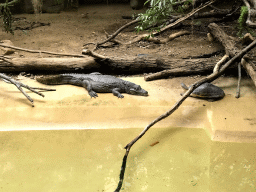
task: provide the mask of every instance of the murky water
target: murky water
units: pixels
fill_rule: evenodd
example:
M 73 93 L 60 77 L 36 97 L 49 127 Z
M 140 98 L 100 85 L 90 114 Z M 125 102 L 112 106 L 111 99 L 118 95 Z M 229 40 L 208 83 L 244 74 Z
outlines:
M 136 136 L 143 129 L 110 129 L 68 130 L 22 131 L 0 132 L 0 163 L 0 191 L 16 192 L 53 191 L 58 192 L 81 191 L 114 191 L 117 185 L 121 163 L 125 151 L 123 147 Z M 170 128 L 152 128 L 141 140 L 137 142 L 131 150 L 128 160 L 123 189 L 128 192 L 146 191 L 151 192 L 159 191 L 166 192 L 173 191 L 205 192 L 256 191 L 255 180 L 256 176 L 255 151 L 256 144 L 244 143 L 231 143 L 213 142 L 203 129 Z M 158 141 L 157 145 L 149 146 Z

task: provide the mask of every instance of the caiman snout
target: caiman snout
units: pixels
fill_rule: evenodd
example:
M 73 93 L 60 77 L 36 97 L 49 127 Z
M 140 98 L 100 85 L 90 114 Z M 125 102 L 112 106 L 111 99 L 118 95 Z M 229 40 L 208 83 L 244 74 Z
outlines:
M 131 92 L 129 93 L 133 95 L 148 96 L 148 92 L 140 87 L 139 85 L 138 88 L 137 86 L 134 90 L 133 88 L 129 90 L 131 91 L 128 92 Z

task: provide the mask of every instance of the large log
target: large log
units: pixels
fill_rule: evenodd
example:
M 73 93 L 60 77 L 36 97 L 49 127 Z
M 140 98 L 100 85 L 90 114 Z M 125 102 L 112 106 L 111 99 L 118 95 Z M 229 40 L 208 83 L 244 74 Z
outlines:
M 145 56 L 141 57 L 135 57 L 117 58 L 95 59 L 91 57 L 79 58 L 14 58 L 0 57 L 0 72 L 29 72 L 33 71 L 42 72 L 66 72 L 64 71 L 73 72 L 86 72 L 93 71 L 106 72 L 110 72 L 118 74 L 132 74 L 148 72 L 155 72 L 170 69 L 174 69 L 182 74 L 182 73 L 186 74 L 185 71 L 194 70 L 198 72 L 203 72 L 212 70 L 218 58 L 214 58 L 206 59 L 205 58 L 199 59 L 182 59 L 162 58 L 160 59 L 152 57 Z
M 239 52 L 241 52 L 241 48 L 240 50 L 237 46 L 236 48 L 236 43 L 220 28 L 217 24 L 213 23 L 212 23 L 208 26 L 212 34 L 217 40 L 221 42 L 225 49 L 227 54 L 233 57 L 235 55 Z M 247 62 L 244 58 L 241 62 L 244 68 L 247 72 L 251 78 L 254 83 L 255 87 L 256 85 L 256 70 L 254 64 L 251 62 Z M 246 56 L 245 57 L 246 59 Z

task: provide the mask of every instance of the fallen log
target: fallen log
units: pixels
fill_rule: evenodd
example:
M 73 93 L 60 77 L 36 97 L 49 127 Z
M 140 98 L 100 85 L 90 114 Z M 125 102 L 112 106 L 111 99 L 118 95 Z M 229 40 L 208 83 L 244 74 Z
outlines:
M 89 70 L 98 69 L 100 66 L 94 59 L 89 57 L 87 58 L 16 58 L 4 57 L 0 57 L 0 71 L 1 73 L 12 72 L 27 72 L 36 71 L 41 72 L 50 71 L 55 72 L 74 71 Z
M 101 68 L 105 71 L 109 70 L 115 73 L 120 73 L 120 72 L 128 74 L 134 73 L 138 73 L 153 72 L 164 70 L 173 70 L 181 75 L 185 75 L 190 74 L 196 72 L 203 72 L 212 71 L 215 65 L 219 58 L 219 57 L 210 58 L 190 59 L 174 59 L 166 57 L 157 58 L 149 55 L 144 55 L 136 57 L 128 57 L 124 58 L 110 57 L 103 56 L 89 50 L 83 50 L 83 54 L 94 57 L 97 62 L 101 64 Z
M 247 72 L 251 78 L 255 86 L 256 86 L 256 68 L 254 64 L 250 61 L 247 62 L 245 59 L 242 59 L 241 62 L 242 65 Z
M 200 59 L 191 59 L 184 59 L 180 61 L 179 62 L 180 65 L 181 66 L 170 69 L 165 70 L 152 74 L 145 76 L 144 79 L 145 81 L 149 81 L 159 79 L 166 78 L 170 76 L 183 76 L 187 75 L 200 74 L 208 72 L 213 71 L 214 67 L 216 63 L 220 58 L 218 57 L 219 58 Z M 204 62 L 205 61 L 211 61 L 211 64 Z
M 109 72 L 119 74 L 134 74 L 150 72 L 155 72 L 170 69 L 174 69 L 181 74 L 190 74 L 194 71 L 199 72 L 203 72 L 210 71 L 213 69 L 216 62 L 219 58 L 217 57 L 212 58 L 188 59 L 174 59 L 166 57 L 167 58 L 157 58 L 148 56 L 144 56 L 119 58 L 114 57 L 114 58 L 107 57 L 101 58 L 95 56 L 95 58 L 90 57 L 80 58 L 20 58 L 0 57 L 0 73 L 13 72 L 30 72 L 34 71 L 41 72 L 82 72 L 84 73 L 94 71 L 105 72 Z
M 216 24 L 214 23 L 212 23 L 208 26 L 212 34 L 224 47 L 226 51 L 226 54 L 232 57 L 238 53 L 242 50 L 238 48 L 233 40 Z M 245 60 L 249 58 L 245 55 L 243 60 L 242 61 L 242 65 L 249 75 L 254 83 L 255 87 L 256 85 L 256 70 L 254 65 L 252 62 L 248 62 Z

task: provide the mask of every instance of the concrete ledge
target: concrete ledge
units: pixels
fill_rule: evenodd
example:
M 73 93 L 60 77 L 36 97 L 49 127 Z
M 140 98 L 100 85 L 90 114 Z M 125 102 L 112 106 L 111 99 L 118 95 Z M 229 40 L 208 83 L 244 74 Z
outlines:
M 67 85 L 53 86 L 58 90 L 55 92 L 45 92 L 45 99 L 33 93 L 28 93 L 35 101 L 35 106 L 33 109 L 29 103 L 19 91 L 15 87 L 0 81 L 1 90 L 0 95 L 0 112 L 1 130 L 20 130 L 75 129 L 130 128 L 143 128 L 156 118 L 169 110 L 178 99 L 183 91 L 179 84 L 182 82 L 189 84 L 194 82 L 199 78 L 180 78 L 160 80 L 151 82 L 145 82 L 142 77 L 129 77 L 124 79 L 131 81 L 140 85 L 149 92 L 149 97 L 135 96 L 124 94 L 125 99 L 119 99 L 111 94 L 99 94 L 99 98 L 91 99 L 84 88 Z M 236 90 L 236 78 L 222 78 L 213 83 L 223 88 L 226 94 L 225 98 L 219 101 L 213 102 L 192 98 L 188 98 L 177 111 L 170 116 L 154 126 L 159 128 L 172 127 L 199 128 L 205 128 L 211 136 L 212 140 L 242 142 L 256 142 L 256 97 L 255 88 L 249 79 L 243 79 L 241 90 L 241 98 L 237 99 L 234 97 Z M 50 87 L 29 79 L 23 79 L 22 82 L 32 86 Z

